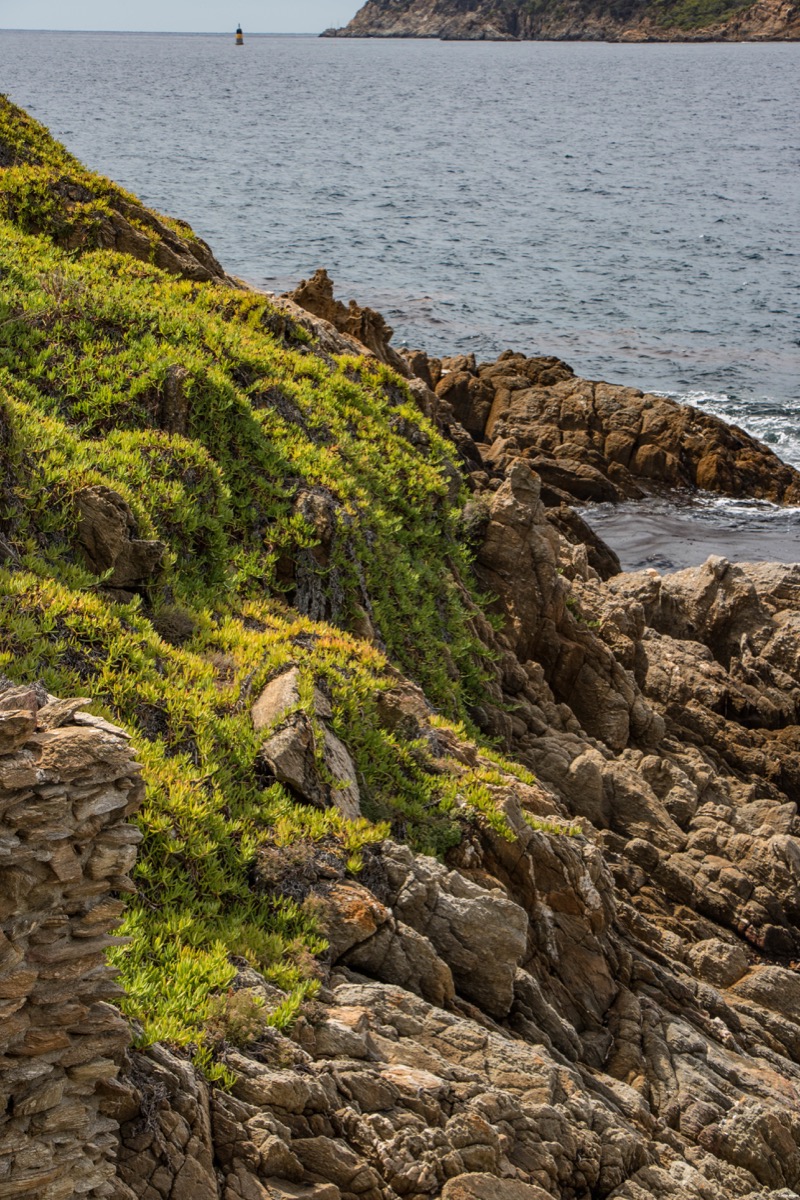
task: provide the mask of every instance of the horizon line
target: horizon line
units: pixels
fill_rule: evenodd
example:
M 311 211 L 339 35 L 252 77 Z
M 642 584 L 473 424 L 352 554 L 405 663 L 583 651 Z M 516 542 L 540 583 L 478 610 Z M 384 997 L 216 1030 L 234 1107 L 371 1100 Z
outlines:
M 36 28 L 24 27 L 0 27 L 0 33 L 10 32 L 41 33 L 81 33 L 161 36 L 233 36 L 236 30 L 162 30 L 77 28 L 63 29 L 47 27 Z M 325 30 L 289 31 L 267 31 L 245 30 L 245 36 L 254 37 L 309 37 L 318 36 Z

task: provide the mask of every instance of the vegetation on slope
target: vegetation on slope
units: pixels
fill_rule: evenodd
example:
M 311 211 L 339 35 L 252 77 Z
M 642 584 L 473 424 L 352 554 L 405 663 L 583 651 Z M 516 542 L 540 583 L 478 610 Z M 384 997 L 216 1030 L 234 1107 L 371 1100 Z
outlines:
M 195 1043 L 235 973 L 234 957 L 248 959 L 291 996 L 272 1019 L 285 1021 L 314 986 L 314 955 L 324 948 L 316 909 L 296 897 L 254 886 L 257 855 L 268 847 L 325 848 L 357 873 L 366 847 L 391 833 L 430 853 L 441 852 L 459 840 L 460 823 L 479 814 L 494 822 L 491 754 L 475 768 L 433 766 L 429 746 L 383 729 L 376 712 L 377 696 L 397 679 L 390 661 L 421 684 L 446 723 L 463 721 L 482 686 L 486 653 L 473 630 L 468 557 L 457 536 L 460 491 L 447 445 L 411 402 L 403 382 L 369 359 L 322 357 L 309 345 L 310 337 L 260 295 L 234 289 L 227 280 L 198 282 L 97 244 L 95 216 L 63 199 L 75 182 L 119 210 L 119 190 L 85 171 L 37 125 L 6 101 L 0 101 L 0 465 L 0 670 L 19 682 L 40 679 L 55 695 L 90 695 L 98 713 L 126 726 L 145 768 L 149 796 L 140 818 L 144 841 L 125 929 L 133 941 L 116 954 L 131 1016 L 142 1024 L 142 1037 Z M 349 823 L 338 812 L 302 805 L 266 774 L 248 712 L 264 683 L 291 663 L 302 671 L 302 704 L 311 709 L 314 686 L 331 697 L 334 728 L 345 740 L 359 771 L 364 819 Z M 122 592 L 89 571 L 79 543 L 79 496 L 97 485 L 111 489 L 129 503 L 141 538 L 158 539 L 166 548 L 164 570 L 149 585 Z M 154 232 L 152 259 L 165 223 L 126 196 L 127 219 Z M 346 633 L 366 620 L 374 632 L 372 645 Z M 178 379 L 182 417 L 164 416 Z
M 585 17 L 598 19 L 607 18 L 621 28 L 641 22 L 648 22 L 665 29 L 674 29 L 687 32 L 694 31 L 722 23 L 751 6 L 730 0 L 580 0 L 576 10 Z M 554 7 L 550 0 L 534 0 L 538 5 L 537 14 L 542 17 L 552 14 Z M 562 13 L 572 12 L 572 5 L 562 5 Z
M 732 0 L 475 0 L 468 4 L 454 2 L 434 4 L 427 0 L 368 0 L 345 29 L 350 36 L 406 36 L 435 36 L 437 31 L 447 38 L 472 37 L 481 26 L 490 30 L 490 35 L 526 39 L 595 39 L 600 35 L 612 38 L 631 30 L 657 40 L 701 36 L 709 29 L 719 36 L 720 26 L 757 6 Z M 781 28 L 781 20 L 789 32 L 796 27 L 794 13 L 788 10 L 781 16 L 776 13 L 777 30 Z

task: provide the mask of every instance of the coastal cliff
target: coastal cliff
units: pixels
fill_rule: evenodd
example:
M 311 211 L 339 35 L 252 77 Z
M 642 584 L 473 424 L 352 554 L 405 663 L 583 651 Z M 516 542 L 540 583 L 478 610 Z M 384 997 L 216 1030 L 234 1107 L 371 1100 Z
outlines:
M 567 0 L 557 3 L 544 0 L 382 0 L 369 0 L 344 28 L 326 30 L 324 37 L 438 38 L 444 40 L 573 40 L 647 42 L 660 41 L 756 41 L 797 40 L 800 36 L 800 7 L 789 0 L 758 0 L 753 4 L 724 0 L 631 0 L 611 5 L 603 0 Z
M 161 217 L 79 164 L 22 112 L 0 101 L 0 489 L 0 873 L 1 1197 L 202 1200 L 793 1200 L 800 1184 L 800 566 L 709 561 L 691 571 L 626 573 L 573 505 L 681 489 L 798 503 L 800 475 L 740 429 L 660 397 L 577 377 L 560 359 L 506 352 L 490 363 L 396 351 L 380 314 L 336 299 L 323 271 L 283 298 L 250 291 L 229 277 L 187 226 Z

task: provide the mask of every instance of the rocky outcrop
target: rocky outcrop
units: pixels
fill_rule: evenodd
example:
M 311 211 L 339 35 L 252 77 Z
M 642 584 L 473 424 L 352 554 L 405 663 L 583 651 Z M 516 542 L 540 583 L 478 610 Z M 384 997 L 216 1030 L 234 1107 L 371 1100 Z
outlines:
M 653 396 L 581 382 L 558 360 L 507 355 L 481 368 L 469 357 L 437 361 L 413 351 L 407 355 L 410 394 L 459 449 L 472 497 L 462 517 L 480 589 L 493 597 L 494 626 L 475 608 L 475 629 L 492 650 L 493 673 L 471 718 L 537 776 L 535 784 L 501 770 L 465 733 L 441 726 L 420 689 L 400 677 L 378 699 L 379 722 L 433 773 L 480 766 L 491 783 L 494 819 L 472 818 L 442 863 L 390 840 L 370 849 L 357 873 L 325 845 L 298 858 L 265 844 L 253 868 L 253 887 L 297 899 L 319 913 L 330 943 L 319 964 L 322 988 L 286 1034 L 269 1027 L 215 1046 L 233 1080 L 229 1093 L 210 1086 L 187 1061 L 161 1046 L 130 1054 L 123 1077 L 103 1106 L 121 1125 L 116 1200 L 289 1200 L 489 1200 L 787 1199 L 800 1190 L 800 1025 L 797 1018 L 800 903 L 800 735 L 800 576 L 796 567 L 731 565 L 720 559 L 672 576 L 622 574 L 570 505 L 588 480 L 618 496 L 654 486 L 697 486 L 702 456 L 715 455 L 720 488 L 759 487 L 792 500 L 798 477 L 745 436 Z M 328 696 L 289 665 L 266 685 L 251 712 L 263 736 L 262 765 L 305 802 L 327 807 L 348 793 L 348 774 L 328 757 L 332 719 Z M 231 996 L 273 1010 L 285 997 L 241 961 Z M 331 352 L 352 352 L 350 338 L 314 316 Z M 330 497 L 315 491 L 297 501 L 326 523 Z M 622 435 L 633 441 L 625 464 L 617 460 Z
M 326 722 L 332 715 L 330 703 L 318 688 L 314 688 L 312 710 L 305 712 L 300 695 L 300 676 L 297 668 L 291 668 L 272 680 L 262 692 L 252 709 L 252 719 L 255 730 L 268 729 L 272 731 L 262 746 L 261 756 L 274 777 L 304 799 L 324 807 L 332 804 L 351 820 L 360 815 L 360 794 L 355 767 L 345 746 Z
M 166 549 L 162 542 L 139 538 L 136 521 L 129 505 L 120 494 L 105 486 L 93 485 L 81 489 L 75 496 L 78 519 L 77 537 L 84 561 L 90 570 L 102 578 L 104 586 L 125 593 L 139 590 L 152 583 L 162 567 Z
M 148 763 L 169 750 L 167 788 L 201 763 L 200 742 L 241 734 L 195 784 L 233 827 L 223 870 L 241 855 L 238 890 L 224 901 L 218 872 L 198 876 L 198 939 L 270 910 L 291 934 L 273 938 L 268 925 L 228 940 L 230 991 L 214 998 L 196 1043 L 129 1050 L 119 1077 L 116 1064 L 129 1033 L 108 1001 L 117 992 L 102 961 L 138 838 L 122 821 L 140 800 L 138 774 L 121 732 L 36 688 L 0 691 L 0 928 L 1 1197 L 109 1196 L 110 1200 L 640 1200 L 785 1200 L 800 1193 L 800 821 L 800 574 L 797 567 L 733 565 L 717 558 L 676 576 L 624 575 L 569 503 L 594 492 L 612 499 L 659 486 L 742 488 L 793 501 L 799 478 L 744 435 L 652 396 L 579 380 L 559 360 L 506 354 L 491 365 L 408 352 L 404 379 L 377 372 L 395 432 L 430 448 L 432 429 L 397 411 L 412 398 L 451 445 L 464 473 L 445 462 L 430 506 L 458 501 L 445 529 L 472 546 L 474 578 L 443 554 L 450 598 L 463 608 L 483 674 L 461 726 L 436 713 L 419 686 L 382 661 L 365 585 L 360 614 L 338 607 L 336 567 L 348 515 L 331 468 L 283 478 L 286 506 L 316 544 L 276 564 L 282 597 L 232 618 L 222 602 L 179 620 L 184 592 L 166 593 L 158 618 L 173 646 L 158 645 L 138 604 L 119 614 L 119 630 L 134 621 L 144 640 L 122 641 L 131 659 L 152 648 L 144 709 L 181 643 L 195 633 L 176 689 L 208 680 L 209 734 L 148 747 Z M 74 530 L 91 569 L 120 593 L 156 578 L 158 543 L 142 542 L 121 493 L 93 487 L 75 491 Z M 373 350 L 319 314 L 303 313 L 313 350 L 285 315 L 305 312 L 288 300 L 258 317 L 318 356 L 379 352 L 386 325 L 352 315 Z M 155 424 L 178 438 L 191 424 L 188 368 L 164 366 L 146 397 Z M 363 733 L 393 742 L 384 789 L 354 768 L 375 745 Z M 249 395 L 302 425 L 290 396 L 258 384 Z M 405 771 L 422 781 L 407 804 L 383 804 Z M 42 589 L 54 610 L 37 627 L 45 643 L 65 612 L 58 592 Z M 425 627 L 446 670 L 453 665 L 446 625 Z M 430 825 L 439 860 L 401 844 L 412 824 L 420 844 Z M 141 898 L 159 940 L 162 893 L 154 888 Z M 369 643 L 312 622 L 346 615 Z M 341 821 L 362 811 L 393 822 L 377 832 Z M 254 963 L 293 985 L 289 996 L 259 974 Z M 243 640 L 246 665 L 221 651 Z M 253 729 L 228 724 L 249 705 Z M 18 654 L 12 618 L 3 654 Z M 328 942 L 295 937 L 304 922 Z M 178 869 L 190 878 L 200 858 L 185 857 Z M 275 962 L 290 938 L 291 965 Z M 85 619 L 91 641 L 98 600 Z
M 597 0 L 573 0 L 555 5 L 504 3 L 499 0 L 472 0 L 466 4 L 454 0 L 368 0 L 345 28 L 326 30 L 324 37 L 418 37 L 448 40 L 526 40 L 687 41 L 796 40 L 800 35 L 800 12 L 797 5 L 780 0 L 758 0 L 754 5 L 737 6 L 724 0 L 697 13 L 687 14 L 685 6 L 630 3 L 612 6 Z
M 120 1057 L 131 1037 L 128 1025 L 110 1002 L 121 993 L 103 959 L 108 948 L 121 940 L 111 935 L 124 906 L 118 897 L 133 888 L 129 876 L 141 835 L 125 821 L 140 805 L 144 789 L 124 732 L 82 711 L 86 700 L 57 701 L 40 687 L 12 688 L 6 683 L 0 694 L 0 1094 L 0 1197 L 45 1200 L 108 1196 L 114 1168 L 117 1123 L 103 1112 L 103 1095 L 114 1088 Z
M 389 344 L 394 333 L 380 313 L 368 307 L 361 307 L 352 298 L 347 306 L 334 298 L 334 286 L 325 269 L 318 269 L 310 280 L 302 280 L 297 287 L 282 297 L 333 326 L 337 331 L 346 335 L 374 354 L 378 358 L 404 375 L 408 373 L 404 358 Z
M 470 945 L 514 976 L 512 1008 L 502 1025 L 461 997 L 470 980 L 436 1000 L 385 979 L 395 969 L 392 957 L 367 956 L 357 973 L 341 964 L 349 918 L 337 898 L 334 953 L 339 959 L 314 1005 L 294 1026 L 292 1039 L 267 1029 L 259 1043 L 224 1049 L 224 1062 L 237 1078 L 230 1095 L 208 1088 L 186 1064 L 159 1048 L 131 1056 L 116 1106 L 122 1121 L 119 1196 L 197 1197 L 201 1200 L 298 1197 L 332 1200 L 509 1196 L 510 1200 L 580 1197 L 788 1200 L 800 1183 L 793 1018 L 798 976 L 785 968 L 753 965 L 733 940 L 705 938 L 681 957 L 680 943 L 623 901 L 599 849 L 583 838 L 556 838 L 518 822 L 516 843 L 489 833 L 474 850 L 471 868 L 451 872 L 388 842 L 380 850 L 396 912 L 421 919 L 451 962 Z M 470 926 L 445 898 L 454 894 L 474 903 L 486 898 L 522 932 L 512 911 L 522 916 L 527 936 L 517 940 L 483 909 L 484 920 Z M 417 941 L 416 965 L 431 964 L 431 940 Z M 246 970 L 236 986 L 258 990 L 258 975 Z M 360 884 L 362 906 L 371 893 Z
M 436 396 L 450 405 L 456 418 L 480 446 L 488 469 L 502 472 L 513 459 L 523 456 L 542 481 L 542 495 L 548 505 L 641 498 L 646 492 L 661 489 L 700 489 L 735 496 L 745 495 L 793 505 L 800 499 L 800 474 L 750 435 L 718 418 L 664 397 L 633 389 L 576 378 L 570 368 L 556 359 L 528 358 L 508 350 L 493 363 L 479 364 L 465 356 L 436 363 L 444 370 L 435 385 Z
M 518 758 L 536 770 L 540 783 L 498 782 L 504 826 L 480 822 L 443 863 L 385 841 L 355 878 L 323 854 L 302 887 L 325 914 L 330 941 L 322 989 L 287 1036 L 265 1028 L 255 1043 L 221 1045 L 220 1058 L 236 1078 L 230 1095 L 208 1087 L 185 1062 L 158 1048 L 131 1056 L 115 1102 L 121 1125 L 119 1199 L 196 1196 L 204 1200 L 460 1198 L 662 1200 L 787 1200 L 800 1189 L 798 919 L 800 915 L 800 846 L 793 746 L 800 686 L 799 568 L 731 565 L 719 560 L 666 578 L 650 572 L 603 581 L 549 523 L 528 464 L 517 459 L 494 494 L 477 565 L 491 570 L 506 629 L 498 632 L 498 686 L 510 712 L 507 734 Z M 420 691 L 400 681 L 382 699 L 385 726 L 418 745 L 438 745 L 439 762 L 476 762 L 478 748 L 436 726 Z M 254 720 L 267 730 L 302 705 L 297 675 L 289 669 L 270 683 L 254 707 Z M 260 994 L 272 1008 L 281 996 L 249 968 L 241 970 L 233 994 Z M 584 655 L 570 692 L 566 662 Z
M 89 173 L 72 155 L 54 143 L 45 129 L 4 97 L 0 101 L 0 171 L 25 168 L 25 181 L 17 191 L 13 186 L 0 197 L 3 214 L 19 221 L 28 231 L 49 233 L 59 245 L 76 252 L 99 249 L 112 250 L 155 265 L 169 273 L 196 281 L 233 282 L 216 260 L 208 245 L 184 222 L 166 218 L 145 207 L 136 198 L 110 181 Z M 29 202 L 34 193 L 38 200 Z
M 113 195 L 108 210 L 99 220 L 83 223 L 80 218 L 82 207 L 93 203 L 95 196 L 80 183 L 63 180 L 54 190 L 58 201 L 65 204 L 66 212 L 75 217 L 74 224 L 62 241 L 66 248 L 78 250 L 89 247 L 112 250 L 154 264 L 169 273 L 195 281 L 211 281 L 228 284 L 232 282 L 215 258 L 207 244 L 193 233 L 189 226 L 168 222 L 126 197 Z

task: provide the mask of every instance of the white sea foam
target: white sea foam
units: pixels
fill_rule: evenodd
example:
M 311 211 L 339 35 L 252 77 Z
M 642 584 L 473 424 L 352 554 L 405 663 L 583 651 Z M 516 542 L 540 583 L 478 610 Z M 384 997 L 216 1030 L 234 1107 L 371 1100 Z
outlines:
M 679 402 L 687 404 L 713 414 L 742 429 L 765 444 L 784 461 L 800 469 L 800 412 L 793 406 L 769 396 L 738 398 L 721 391 L 690 390 L 686 392 L 662 393 Z

